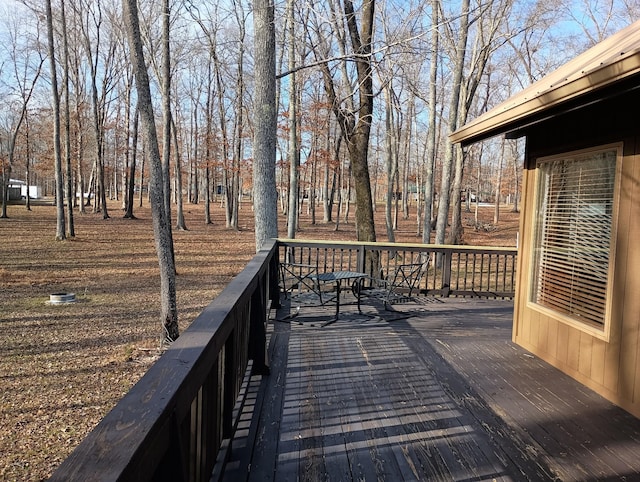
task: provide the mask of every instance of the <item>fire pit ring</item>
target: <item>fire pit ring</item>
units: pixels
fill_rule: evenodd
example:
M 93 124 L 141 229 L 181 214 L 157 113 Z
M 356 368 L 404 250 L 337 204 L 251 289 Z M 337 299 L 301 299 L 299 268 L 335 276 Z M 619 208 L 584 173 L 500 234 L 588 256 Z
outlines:
M 76 299 L 75 293 L 57 292 L 59 293 L 54 293 L 50 294 L 50 298 L 49 303 L 52 304 L 58 304 L 75 303 Z

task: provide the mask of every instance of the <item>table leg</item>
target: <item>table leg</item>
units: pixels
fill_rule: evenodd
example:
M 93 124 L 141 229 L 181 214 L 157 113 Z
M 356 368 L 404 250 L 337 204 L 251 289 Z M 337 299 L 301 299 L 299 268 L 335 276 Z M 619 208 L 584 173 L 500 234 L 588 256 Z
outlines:
M 361 304 L 361 292 L 362 286 L 359 279 L 355 282 L 358 284 L 357 287 L 356 293 L 357 305 L 358 313 L 362 315 Z
M 340 302 L 341 280 L 336 280 L 336 310 L 334 318 L 331 319 L 327 321 L 321 325 L 323 327 L 331 324 L 337 321 L 339 316 Z

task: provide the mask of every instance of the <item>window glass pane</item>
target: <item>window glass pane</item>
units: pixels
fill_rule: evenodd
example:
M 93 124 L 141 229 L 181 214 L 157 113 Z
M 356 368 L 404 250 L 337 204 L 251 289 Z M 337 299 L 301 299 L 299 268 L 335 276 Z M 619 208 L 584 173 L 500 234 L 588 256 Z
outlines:
M 535 228 L 534 255 L 534 277 L 531 295 L 532 301 L 578 320 L 603 325 L 605 320 L 605 314 L 613 208 L 617 150 L 612 149 L 542 162 L 538 164 L 537 220 Z

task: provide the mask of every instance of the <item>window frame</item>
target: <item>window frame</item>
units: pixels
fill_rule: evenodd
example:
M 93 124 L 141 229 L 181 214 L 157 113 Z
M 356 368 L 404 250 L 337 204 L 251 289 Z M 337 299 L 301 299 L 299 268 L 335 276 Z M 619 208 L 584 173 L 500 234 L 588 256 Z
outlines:
M 528 285 L 526 295 L 526 302 L 528 307 L 544 315 L 601 339 L 609 341 L 611 329 L 611 310 L 612 304 L 616 239 L 618 227 L 618 216 L 623 148 L 623 143 L 613 143 L 584 149 L 564 152 L 535 159 L 535 166 L 533 206 L 534 210 L 532 214 L 530 223 L 531 235 L 530 240 L 531 244 L 529 262 Z M 602 324 L 579 318 L 539 303 L 536 299 L 538 292 L 537 281 L 540 268 L 540 256 L 542 240 L 537 226 L 545 221 L 540 218 L 544 214 L 539 212 L 542 205 L 540 196 L 545 194 L 541 184 L 545 179 L 541 166 L 556 161 L 565 160 L 603 153 L 609 151 L 615 151 L 615 161 L 612 200 L 612 207 L 607 274 L 604 304 L 604 318 Z

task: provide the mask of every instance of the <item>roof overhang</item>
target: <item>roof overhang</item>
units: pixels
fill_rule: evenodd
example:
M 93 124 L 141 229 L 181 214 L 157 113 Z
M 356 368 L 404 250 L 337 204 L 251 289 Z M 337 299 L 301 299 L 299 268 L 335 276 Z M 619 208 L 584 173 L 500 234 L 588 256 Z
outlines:
M 591 97 L 615 84 L 640 74 L 640 20 L 603 41 L 494 108 L 458 129 L 450 135 L 451 142 L 466 145 L 501 134 L 519 130 L 525 126 L 538 123 L 544 119 L 562 112 L 564 108 L 573 109 L 581 98 Z

